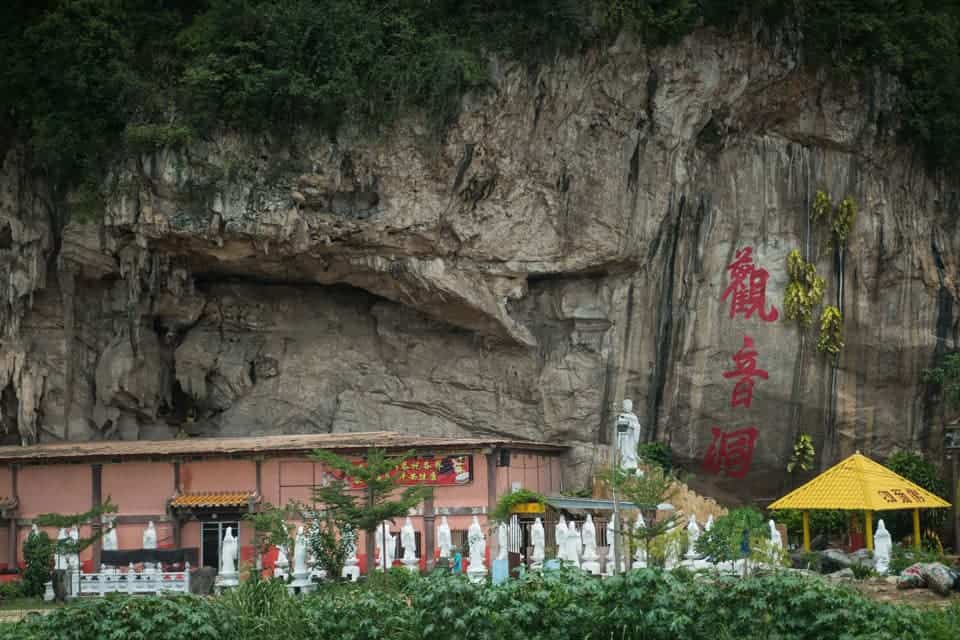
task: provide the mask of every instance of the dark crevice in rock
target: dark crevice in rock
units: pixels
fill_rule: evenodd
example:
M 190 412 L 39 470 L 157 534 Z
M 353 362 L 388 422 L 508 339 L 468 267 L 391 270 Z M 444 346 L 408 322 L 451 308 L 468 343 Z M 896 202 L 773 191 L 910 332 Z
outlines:
M 666 383 L 670 356 L 673 325 L 673 299 L 675 283 L 677 254 L 680 237 L 680 231 L 686 200 L 682 195 L 678 204 L 675 218 L 669 223 L 668 238 L 670 249 L 662 263 L 661 288 L 657 306 L 656 349 L 655 366 L 650 378 L 650 388 L 652 392 L 648 397 L 647 421 L 650 426 L 649 432 L 646 436 L 648 440 L 656 440 L 658 428 L 658 421 Z M 668 211 L 667 220 L 671 218 Z
M 12 248 L 13 244 L 11 226 L 7 223 L 0 225 L 0 250 L 8 250 Z
M 640 141 L 639 136 L 630 160 L 627 184 L 629 190 L 635 192 L 637 188 L 637 184 L 639 173 Z
M 457 172 L 452 188 L 452 193 L 457 193 L 461 186 L 466 173 L 472 163 L 475 147 L 475 143 L 466 143 L 464 146 L 464 153 L 458 167 Z

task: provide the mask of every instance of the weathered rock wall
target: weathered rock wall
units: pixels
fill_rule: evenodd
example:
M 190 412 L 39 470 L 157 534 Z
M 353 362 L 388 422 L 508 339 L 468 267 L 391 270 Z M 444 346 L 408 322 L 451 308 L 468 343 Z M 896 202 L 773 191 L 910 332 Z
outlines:
M 664 441 L 714 494 L 744 499 L 772 497 L 787 483 L 784 470 L 797 433 L 811 433 L 823 466 L 856 449 L 881 457 L 900 446 L 939 452 L 942 421 L 920 373 L 957 340 L 958 204 L 956 185 L 931 175 L 893 138 L 890 89 L 880 77 L 867 87 L 834 85 L 803 70 L 789 52 L 703 31 L 668 49 L 652 52 L 631 41 L 556 62 L 536 72 L 500 61 L 494 91 L 466 99 L 460 118 L 441 138 L 415 118 L 376 138 L 346 133 L 334 143 L 304 130 L 289 140 L 243 138 L 225 133 L 182 150 L 144 156 L 116 168 L 108 182 L 103 224 L 54 229 L 43 185 L 24 172 L 21 151 L 8 150 L 0 177 L 0 264 L 9 265 L 2 306 L 6 327 L 0 350 L 1 413 L 10 438 L 27 443 L 56 439 L 388 429 L 434 434 L 500 434 L 570 443 L 567 485 L 581 485 L 590 469 L 606 460 L 603 436 L 622 397 L 632 397 L 648 437 Z M 787 254 L 794 248 L 810 257 L 827 280 L 827 300 L 845 311 L 846 344 L 835 371 L 816 349 L 816 330 L 801 331 L 782 313 Z M 776 321 L 730 313 L 728 265 L 748 246 L 755 266 L 768 271 L 763 311 Z M 842 255 L 807 215 L 817 189 L 856 200 L 860 211 Z M 731 406 L 733 360 L 748 336 L 767 379 L 755 378 L 751 407 Z M 720 453 L 714 430 L 754 434 L 752 453 L 733 436 Z M 727 468 L 718 474 L 702 467 L 719 453 Z

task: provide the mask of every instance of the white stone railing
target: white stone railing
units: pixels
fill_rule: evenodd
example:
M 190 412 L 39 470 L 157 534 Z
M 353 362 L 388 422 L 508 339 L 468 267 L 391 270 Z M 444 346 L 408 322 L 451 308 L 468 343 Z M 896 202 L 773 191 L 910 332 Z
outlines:
M 179 593 L 190 594 L 190 566 L 187 562 L 183 571 L 165 572 L 154 570 L 135 571 L 131 568 L 122 572 L 118 570 L 108 570 L 97 573 L 80 573 L 78 596 L 103 596 L 110 593 L 123 593 L 132 595 L 141 594 Z

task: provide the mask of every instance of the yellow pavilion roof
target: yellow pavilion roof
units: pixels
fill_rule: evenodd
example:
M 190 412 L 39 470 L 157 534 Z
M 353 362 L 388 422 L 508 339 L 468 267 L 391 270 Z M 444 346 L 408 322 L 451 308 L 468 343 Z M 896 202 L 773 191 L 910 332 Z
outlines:
M 919 508 L 923 509 L 950 507 L 949 503 L 876 462 L 857 452 L 770 505 L 769 509 L 779 510 L 784 509 L 809 510 L 826 509 L 878 511 Z

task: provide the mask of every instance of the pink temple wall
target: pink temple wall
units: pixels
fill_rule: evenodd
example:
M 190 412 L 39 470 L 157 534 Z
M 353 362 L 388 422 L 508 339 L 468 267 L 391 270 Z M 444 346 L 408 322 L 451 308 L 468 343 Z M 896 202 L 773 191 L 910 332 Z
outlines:
M 89 464 L 77 464 L 75 465 L 50 465 L 26 466 L 21 468 L 18 475 L 18 489 L 20 502 L 17 515 L 22 518 L 33 518 L 42 513 L 75 513 L 90 510 L 92 502 L 92 472 Z
M 253 491 L 256 487 L 256 463 L 252 460 L 211 459 L 187 462 L 182 463 L 180 469 L 180 481 L 182 492 L 188 492 L 242 491 L 246 490 Z
M 157 515 L 166 513 L 166 503 L 174 494 L 173 473 L 173 464 L 169 462 L 122 462 L 102 465 L 102 486 L 101 493 L 104 500 L 109 497 L 123 515 Z
M 13 497 L 13 483 L 12 479 L 13 473 L 11 468 L 7 466 L 0 467 L 0 497 Z

